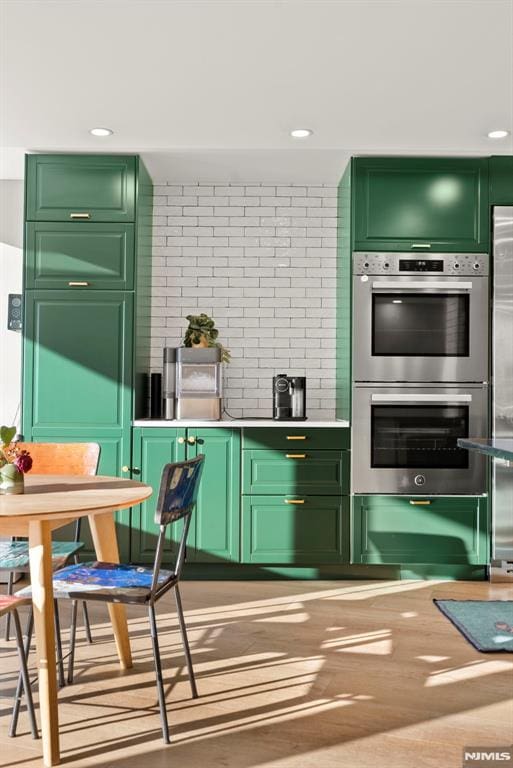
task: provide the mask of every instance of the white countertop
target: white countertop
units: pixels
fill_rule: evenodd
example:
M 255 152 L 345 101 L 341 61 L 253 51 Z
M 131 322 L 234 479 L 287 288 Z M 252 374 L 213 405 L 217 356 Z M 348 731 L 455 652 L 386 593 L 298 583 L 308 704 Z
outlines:
M 348 428 L 351 424 L 345 420 L 326 420 L 322 421 L 316 420 L 295 421 L 287 420 L 280 421 L 271 419 L 248 419 L 224 419 L 216 421 L 202 420 L 161 420 L 143 419 L 133 420 L 132 425 L 136 427 L 166 427 L 170 428 L 201 427 L 231 428 L 229 427 L 269 427 L 294 428 L 302 429 L 311 428 Z

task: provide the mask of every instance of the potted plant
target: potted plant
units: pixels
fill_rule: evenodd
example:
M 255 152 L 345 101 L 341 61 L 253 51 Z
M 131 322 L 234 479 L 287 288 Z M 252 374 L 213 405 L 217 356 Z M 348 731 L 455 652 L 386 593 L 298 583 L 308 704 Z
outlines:
M 229 363 L 231 359 L 230 351 L 219 342 L 217 340 L 219 333 L 215 326 L 215 321 L 203 312 L 199 315 L 189 315 L 185 317 L 189 321 L 189 325 L 186 330 L 183 342 L 184 347 L 208 348 L 215 347 L 221 350 L 222 360 L 224 362 Z
M 18 448 L 12 441 L 16 433 L 16 427 L 1 426 L 0 429 L 0 494 L 22 494 L 24 491 L 24 474 L 32 469 L 32 459 L 28 451 Z

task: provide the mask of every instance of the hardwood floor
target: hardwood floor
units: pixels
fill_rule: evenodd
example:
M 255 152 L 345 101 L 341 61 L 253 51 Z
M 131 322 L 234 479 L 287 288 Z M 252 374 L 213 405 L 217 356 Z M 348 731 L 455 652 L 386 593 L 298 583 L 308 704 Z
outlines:
M 63 764 L 109 768 L 250 768 L 258 766 L 271 768 L 461 768 L 463 746 L 504 746 L 513 743 L 513 660 L 510 654 L 482 654 L 474 650 L 432 603 L 432 597 L 471 599 L 513 599 L 512 586 L 473 582 L 252 581 L 248 582 L 184 582 L 182 592 L 200 698 L 191 700 L 176 618 L 170 598 L 159 603 L 159 624 L 172 745 L 164 747 L 161 737 L 146 610 L 129 608 L 129 622 L 135 667 L 121 672 L 105 607 L 89 603 L 95 643 L 88 646 L 80 629 L 78 637 L 75 684 L 60 690 L 59 703 Z M 14 644 L 0 640 L 0 767 L 27 768 L 41 765 L 41 742 L 31 740 L 25 710 L 20 717 L 19 737 L 11 740 L 6 735 L 17 666 Z M 62 607 L 62 626 L 68 626 L 68 605 Z

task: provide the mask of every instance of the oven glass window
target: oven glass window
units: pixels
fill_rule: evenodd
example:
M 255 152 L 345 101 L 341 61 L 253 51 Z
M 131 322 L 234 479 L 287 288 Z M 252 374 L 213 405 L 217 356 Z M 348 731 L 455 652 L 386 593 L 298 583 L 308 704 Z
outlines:
M 469 355 L 469 296 L 465 294 L 396 294 L 373 294 L 372 319 L 372 355 L 377 356 L 453 356 L 460 357 Z
M 457 438 L 468 437 L 468 406 L 448 406 L 430 405 L 422 406 L 385 405 L 371 407 L 372 428 L 371 433 L 371 466 L 377 468 L 444 468 L 453 469 L 468 468 L 468 451 L 457 447 Z

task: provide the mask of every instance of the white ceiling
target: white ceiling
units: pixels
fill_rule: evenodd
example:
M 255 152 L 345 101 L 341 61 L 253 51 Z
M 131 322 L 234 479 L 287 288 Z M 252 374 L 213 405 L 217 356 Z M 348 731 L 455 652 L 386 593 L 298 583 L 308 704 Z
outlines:
M 349 154 L 500 154 L 513 152 L 512 139 L 492 142 L 485 134 L 496 127 L 513 131 L 513 0 L 90 0 L 0 0 L 2 37 L 1 96 L 1 138 L 5 178 L 21 177 L 24 150 L 142 152 L 154 179 L 300 181 L 336 183 Z M 111 127 L 116 133 L 105 140 L 89 136 L 88 129 L 97 125 Z M 311 127 L 315 134 L 305 141 L 290 138 L 291 127 Z

